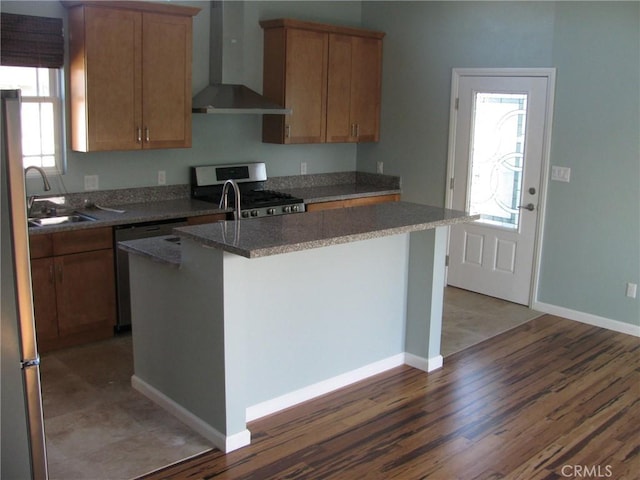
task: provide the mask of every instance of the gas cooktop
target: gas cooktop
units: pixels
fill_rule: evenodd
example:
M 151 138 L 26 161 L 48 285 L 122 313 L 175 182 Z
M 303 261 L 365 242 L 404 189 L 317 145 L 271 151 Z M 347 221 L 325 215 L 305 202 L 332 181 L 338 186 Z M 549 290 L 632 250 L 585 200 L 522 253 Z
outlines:
M 191 197 L 219 205 L 222 195 L 222 187 L 227 180 L 231 179 L 237 182 L 240 192 L 240 218 L 254 218 L 304 212 L 305 208 L 303 199 L 297 198 L 287 193 L 265 189 L 264 185 L 267 178 L 265 163 L 259 163 L 191 167 Z M 234 195 L 229 195 L 229 208 L 235 208 Z

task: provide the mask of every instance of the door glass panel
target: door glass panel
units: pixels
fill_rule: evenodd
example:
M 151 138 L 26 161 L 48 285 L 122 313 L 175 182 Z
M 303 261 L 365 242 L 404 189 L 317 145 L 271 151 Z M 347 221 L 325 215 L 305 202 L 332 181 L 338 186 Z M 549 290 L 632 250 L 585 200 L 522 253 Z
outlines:
M 475 92 L 471 147 L 470 178 L 467 209 L 472 214 L 481 214 L 479 222 L 516 230 L 519 226 L 520 212 L 518 208 L 521 196 L 524 153 L 527 94 L 508 94 Z

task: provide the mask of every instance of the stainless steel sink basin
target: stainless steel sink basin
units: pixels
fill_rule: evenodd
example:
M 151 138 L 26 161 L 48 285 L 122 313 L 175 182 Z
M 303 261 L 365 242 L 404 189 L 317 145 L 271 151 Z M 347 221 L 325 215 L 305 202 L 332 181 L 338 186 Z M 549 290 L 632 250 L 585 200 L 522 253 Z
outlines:
M 59 225 L 82 222 L 91 221 L 97 220 L 93 217 L 75 212 L 70 214 L 36 218 L 29 218 L 29 226 L 39 226 L 37 227 L 46 226 Z

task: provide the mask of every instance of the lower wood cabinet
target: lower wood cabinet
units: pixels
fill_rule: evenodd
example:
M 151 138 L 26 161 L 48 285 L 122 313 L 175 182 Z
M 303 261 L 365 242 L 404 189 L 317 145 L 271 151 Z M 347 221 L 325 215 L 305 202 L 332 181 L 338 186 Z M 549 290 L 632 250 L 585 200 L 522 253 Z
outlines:
M 116 320 L 116 301 L 113 244 L 111 228 L 98 228 L 92 229 L 30 236 L 32 279 L 36 332 L 39 350 L 43 352 L 105 338 L 112 336 Z
M 400 194 L 390 194 L 386 195 L 380 195 L 374 196 L 332 201 L 306 204 L 306 211 L 310 212 L 323 210 L 371 205 L 375 204 L 400 200 Z

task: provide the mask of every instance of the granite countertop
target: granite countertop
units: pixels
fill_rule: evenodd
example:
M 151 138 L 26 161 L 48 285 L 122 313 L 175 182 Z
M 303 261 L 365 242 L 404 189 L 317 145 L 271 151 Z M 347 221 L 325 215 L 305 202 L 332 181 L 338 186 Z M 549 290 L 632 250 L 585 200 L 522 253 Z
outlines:
M 269 188 L 282 191 L 304 200 L 306 204 L 343 200 L 382 195 L 401 194 L 401 186 L 400 177 L 362 172 L 337 172 L 339 173 L 309 175 L 286 177 L 278 177 L 267 182 Z
M 160 263 L 178 268 L 181 263 L 181 251 L 180 242 L 181 238 L 172 234 L 167 236 L 159 236 L 127 241 L 119 242 L 119 248 L 128 252 L 142 255 Z
M 220 210 L 217 205 L 189 198 L 179 199 L 154 201 L 142 203 L 135 203 L 120 205 L 111 205 L 107 208 L 124 211 L 122 213 L 100 209 L 96 207 L 72 210 L 91 217 L 96 221 L 86 221 L 52 226 L 34 227 L 29 228 L 29 235 L 47 234 L 55 232 L 131 224 L 153 221 L 160 221 L 202 215 L 226 213 L 231 210 Z
M 201 215 L 226 213 L 232 211 L 219 209 L 215 204 L 190 199 L 190 185 L 176 185 L 164 187 L 148 187 L 108 191 L 86 192 L 65 195 L 65 208 L 60 208 L 58 213 L 69 212 L 78 212 L 91 217 L 96 220 L 39 227 L 29 227 L 29 235 L 35 235 L 66 231 L 184 218 Z M 400 178 L 395 176 L 352 171 L 323 174 L 299 175 L 270 178 L 265 184 L 265 188 L 286 192 L 303 199 L 307 203 L 313 203 L 379 195 L 400 194 Z M 116 210 L 122 210 L 122 213 L 82 207 L 84 200 Z
M 178 228 L 174 230 L 178 236 L 196 241 L 202 245 L 219 249 L 248 258 L 253 258 L 286 253 L 375 238 L 418 231 L 470 221 L 478 218 L 464 212 L 405 202 L 389 202 L 370 206 L 329 210 L 300 214 L 235 221 L 227 221 L 210 224 Z M 177 265 L 180 245 L 160 237 L 143 241 L 135 240 L 121 243 L 121 247 L 130 252 L 147 256 L 161 262 Z

